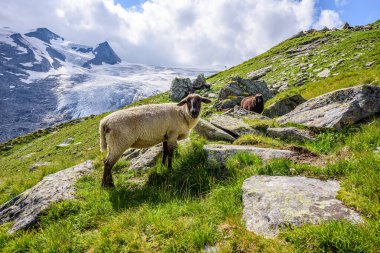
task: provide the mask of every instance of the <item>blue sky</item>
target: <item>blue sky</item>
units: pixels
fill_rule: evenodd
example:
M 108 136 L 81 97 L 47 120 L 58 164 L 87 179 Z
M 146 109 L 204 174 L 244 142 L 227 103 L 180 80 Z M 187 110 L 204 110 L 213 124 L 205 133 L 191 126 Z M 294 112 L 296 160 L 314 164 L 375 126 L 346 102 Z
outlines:
M 358 25 L 363 25 L 374 22 L 380 18 L 380 0 L 338 0 L 340 1 L 334 0 L 319 0 L 318 4 L 317 4 L 320 8 L 325 9 L 331 9 L 337 11 L 340 15 L 341 20 L 348 23 L 353 26 Z
M 380 19 L 380 0 L 148 0 L 76 0 L 40 0 L 36 1 L 25 0 L 3 1 L 0 10 L 0 25 L 12 27 L 17 33 L 39 27 L 45 27 L 70 41 L 92 46 L 107 40 L 123 61 L 164 66 L 190 67 L 195 66 L 226 65 L 230 66 L 239 63 L 266 51 L 277 44 L 302 30 L 338 27 L 346 20 L 351 26 L 368 24 Z
M 374 22 L 380 18 L 380 0 L 317 0 L 317 9 L 329 9 L 337 11 L 340 15 L 342 21 L 347 22 L 351 25 L 363 25 Z M 138 10 L 142 3 L 146 2 L 146 0 L 115 0 L 115 2 L 121 4 L 125 8 L 137 7 Z

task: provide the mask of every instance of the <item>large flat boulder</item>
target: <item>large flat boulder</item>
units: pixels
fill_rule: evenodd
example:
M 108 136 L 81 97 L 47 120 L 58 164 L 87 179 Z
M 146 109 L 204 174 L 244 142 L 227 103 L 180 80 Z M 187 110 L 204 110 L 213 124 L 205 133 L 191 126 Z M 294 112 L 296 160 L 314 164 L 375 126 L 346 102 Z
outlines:
M 304 142 L 305 141 L 315 140 L 310 132 L 310 131 L 305 130 L 301 130 L 295 127 L 286 127 L 282 128 L 267 128 L 267 135 L 273 138 L 278 138 L 292 141 L 292 140 Z
M 263 176 L 254 176 L 245 180 L 242 187 L 243 195 L 243 218 L 246 222 L 246 226 L 248 230 L 268 238 L 277 236 L 281 227 L 298 226 L 305 223 L 317 224 L 329 220 L 337 220 L 346 219 L 354 223 L 362 222 L 361 217 L 354 211 L 343 205 L 343 203 L 335 198 L 339 189 L 339 182 L 331 180 L 325 181 L 303 177 Z
M 228 114 L 214 114 L 209 118 L 209 122 L 218 128 L 223 129 L 221 130 L 225 131 L 234 137 L 237 137 L 245 134 L 252 133 L 256 133 L 259 132 L 255 129 L 249 126 L 248 124 L 244 123 L 243 118 L 237 117 L 232 116 L 234 115 Z
M 231 156 L 239 152 L 246 152 L 254 154 L 258 156 L 264 160 L 264 161 L 276 158 L 285 158 L 289 159 L 294 156 L 298 156 L 296 152 L 288 150 L 283 150 L 267 148 L 262 148 L 253 146 L 233 145 L 209 144 L 204 146 L 205 151 L 207 156 L 207 160 L 210 167 L 220 167 L 224 166 L 227 159 Z
M 306 100 L 301 95 L 297 94 L 295 95 L 289 96 L 282 99 L 269 106 L 268 108 L 264 110 L 263 115 L 272 118 L 278 117 L 288 113 L 295 109 L 297 106 L 305 102 Z
M 236 138 L 221 129 L 216 127 L 207 121 L 202 119 L 200 119 L 198 123 L 194 128 L 194 132 L 195 131 L 199 134 L 204 137 L 208 140 L 217 141 L 226 141 L 233 142 Z
M 309 100 L 297 106 L 294 110 L 279 118 L 278 122 L 283 124 L 290 122 L 302 124 L 310 127 L 327 128 L 341 128 L 342 126 L 352 124 L 380 112 L 380 87 L 372 85 L 361 85 L 356 87 L 342 89 L 325 94 Z
M 95 168 L 91 160 L 86 162 L 44 177 L 41 181 L 31 188 L 25 191 L 4 204 L 0 206 L 0 224 L 5 222 L 14 221 L 13 227 L 7 232 L 12 233 L 20 229 L 27 228 L 35 224 L 41 212 L 53 203 L 64 200 L 73 199 L 75 190 L 74 187 L 75 182 L 81 177 L 90 174 Z

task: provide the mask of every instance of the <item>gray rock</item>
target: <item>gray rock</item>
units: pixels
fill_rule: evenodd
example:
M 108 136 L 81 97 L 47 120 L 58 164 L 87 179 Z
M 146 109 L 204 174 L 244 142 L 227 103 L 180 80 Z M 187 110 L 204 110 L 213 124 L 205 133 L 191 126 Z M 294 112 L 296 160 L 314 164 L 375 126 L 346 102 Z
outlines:
M 238 152 L 246 152 L 254 154 L 261 158 L 265 161 L 275 158 L 285 158 L 289 159 L 292 157 L 297 155 L 297 153 L 289 150 L 282 150 L 266 148 L 261 148 L 253 146 L 244 145 L 231 145 L 211 144 L 203 146 L 207 156 L 208 165 L 211 167 L 220 167 L 224 166 L 227 159 Z
M 29 171 L 33 171 L 42 166 L 47 166 L 51 164 L 50 162 L 36 162 L 36 163 L 32 165 L 29 169 Z
M 235 106 L 232 111 L 225 113 L 229 115 L 237 118 L 250 119 L 269 120 L 270 118 L 255 112 L 246 110 L 242 108 L 239 106 Z
M 272 65 L 265 67 L 251 72 L 247 74 L 247 78 L 248 77 L 252 80 L 257 80 L 262 77 L 266 75 L 268 71 L 269 72 L 272 68 Z
M 206 95 L 208 96 L 206 97 L 211 98 L 217 98 L 217 94 L 213 93 L 210 93 Z
M 331 30 L 327 27 L 325 26 L 320 30 L 323 31 L 329 31 Z
M 264 110 L 263 115 L 267 116 L 268 117 L 273 118 L 284 115 L 284 114 L 288 113 L 293 110 L 300 104 L 304 103 L 306 101 L 301 95 L 297 94 L 282 99 L 269 106 L 268 108 Z
M 206 86 L 206 80 L 204 76 L 204 74 L 199 74 L 201 75 L 198 75 L 196 79 L 194 81 L 192 85 L 194 89 L 198 90 L 199 89 L 205 88 Z
M 294 140 L 303 142 L 306 141 L 310 140 L 314 140 L 314 139 L 309 131 L 303 130 L 293 127 L 288 127 L 284 128 L 268 128 L 267 131 L 267 135 L 273 138 L 278 138 L 288 140 Z
M 265 99 L 263 100 L 267 100 L 273 96 L 269 90 L 265 82 L 260 80 L 242 79 L 244 78 L 238 77 L 232 77 L 231 79 L 232 81 L 221 89 L 218 94 L 218 98 L 219 100 L 223 100 L 228 98 L 232 96 L 236 97 L 239 96 L 243 96 L 256 95 L 257 93 L 261 93 Z
M 219 99 L 215 102 L 214 107 L 220 110 L 230 109 L 237 105 L 240 105 L 241 102 L 244 97 L 243 96 L 239 96 L 235 97 L 236 96 L 231 96 L 227 99 L 221 100 Z
M 372 85 L 360 85 L 354 87 L 342 89 L 327 93 L 312 99 L 298 106 L 292 111 L 278 119 L 278 122 L 283 124 L 285 123 L 292 122 L 302 124 L 310 127 L 329 128 L 340 128 L 345 125 L 352 124 L 380 112 L 380 87 Z
M 149 148 L 137 149 L 128 149 L 125 153 L 124 151 L 123 158 L 125 160 L 130 161 L 130 165 L 128 169 L 129 170 L 135 170 L 137 171 L 142 170 L 146 170 L 154 166 L 156 162 L 160 157 L 163 151 L 163 147 L 162 143 L 161 143 Z M 190 140 L 189 139 L 185 139 L 178 142 L 178 146 L 186 143 Z
M 243 195 L 243 218 L 246 222 L 246 228 L 250 231 L 267 238 L 271 238 L 277 236 L 280 228 L 291 226 L 299 226 L 305 223 L 317 224 L 329 220 L 337 220 L 346 219 L 351 222 L 356 223 L 362 222 L 361 217 L 354 211 L 349 209 L 340 201 L 335 198 L 339 189 L 339 182 L 330 180 L 324 181 L 303 177 L 260 176 L 254 176 L 245 180 L 242 187 Z
M 74 198 L 74 183 L 81 177 L 90 174 L 95 168 L 91 160 L 86 162 L 44 177 L 41 181 L 31 188 L 25 191 L 4 204 L 0 208 L 0 224 L 11 221 L 15 221 L 12 228 L 7 232 L 12 233 L 20 229 L 28 228 L 36 222 L 41 212 L 55 202 Z
M 339 29 L 341 30 L 348 29 L 352 29 L 352 28 L 346 21 L 344 24 L 343 23 Z
M 145 170 L 151 168 L 155 163 L 162 153 L 163 149 L 162 144 L 158 144 L 158 145 L 145 149 L 139 150 L 140 151 L 138 155 L 130 160 L 130 165 L 129 170 Z
M 72 143 L 74 139 L 72 138 L 68 138 L 66 139 L 61 143 L 58 145 L 56 146 L 59 147 L 64 147 L 68 146 Z
M 272 94 L 276 94 L 280 92 L 282 92 L 290 88 L 290 86 L 287 82 L 281 81 L 283 82 L 279 82 L 274 84 L 270 87 L 269 88 Z
M 204 137 L 208 140 L 219 141 L 228 141 L 232 142 L 237 138 L 235 138 L 221 129 L 218 128 L 213 125 L 205 120 L 201 119 L 200 119 L 198 123 L 194 128 L 194 132 L 195 131 L 199 134 Z
M 234 137 L 238 137 L 238 136 L 250 133 L 257 133 L 258 131 L 248 125 L 248 124 L 244 123 L 243 119 L 238 117 L 235 117 L 229 114 L 214 114 L 209 118 L 209 122 L 218 128 L 219 128 L 226 132 Z
M 366 66 L 367 68 L 372 66 L 375 62 L 371 61 L 373 62 L 368 62 L 365 64 L 365 68 Z
M 317 76 L 321 78 L 325 78 L 329 76 L 330 74 L 330 70 L 327 68 L 325 68 L 325 69 L 317 74 Z
M 191 81 L 189 78 L 177 78 L 173 79 L 170 90 L 170 97 L 172 101 L 176 101 L 177 102 L 179 101 L 193 91 L 193 89 Z

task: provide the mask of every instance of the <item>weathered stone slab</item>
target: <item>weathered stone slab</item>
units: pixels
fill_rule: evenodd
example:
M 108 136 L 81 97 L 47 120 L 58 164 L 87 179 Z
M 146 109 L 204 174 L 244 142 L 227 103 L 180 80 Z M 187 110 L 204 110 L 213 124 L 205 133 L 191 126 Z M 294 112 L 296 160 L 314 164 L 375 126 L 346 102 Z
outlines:
M 269 106 L 268 108 L 264 110 L 263 115 L 273 118 L 276 117 L 281 116 L 292 111 L 293 110 L 300 104 L 304 103 L 306 101 L 302 96 L 297 94 L 298 95 L 293 95 L 282 99 Z
M 266 75 L 267 71 L 268 72 L 272 69 L 272 65 L 265 67 L 251 72 L 247 74 L 247 78 L 248 77 L 252 80 L 256 80 Z
M 215 166 L 219 167 L 224 166 L 227 159 L 238 152 L 246 152 L 254 154 L 258 156 L 264 160 L 264 161 L 276 158 L 286 158 L 290 159 L 292 157 L 297 155 L 297 153 L 289 150 L 282 150 L 267 148 L 261 148 L 253 146 L 233 145 L 210 144 L 203 147 L 206 153 L 209 166 L 211 167 Z
M 208 140 L 219 141 L 228 141 L 232 142 L 237 138 L 235 138 L 229 134 L 213 125 L 205 120 L 201 119 L 200 119 L 198 123 L 194 128 L 194 132 L 195 131 L 199 134 L 204 137 Z
M 7 232 L 12 233 L 20 229 L 28 228 L 36 222 L 41 212 L 55 202 L 74 198 L 74 183 L 81 177 L 90 174 L 95 168 L 91 160 L 86 162 L 44 177 L 41 181 L 31 188 L 25 191 L 4 204 L 0 206 L 0 224 L 10 221 L 15 221 L 14 226 Z
M 331 92 L 325 94 L 309 100 L 296 107 L 294 110 L 279 118 L 278 122 L 283 124 L 285 123 L 292 122 L 302 124 L 310 127 L 329 128 L 341 128 L 342 126 L 352 124 L 380 112 L 380 87 L 372 85 L 361 85 L 355 87 L 343 89 Z
M 309 131 L 303 130 L 301 130 L 295 127 L 287 127 L 283 128 L 268 128 L 267 131 L 267 135 L 271 137 L 283 139 L 288 140 L 294 140 L 303 142 L 304 141 L 312 140 L 314 139 Z
M 234 117 L 228 114 L 214 114 L 216 115 L 212 115 L 209 119 L 209 122 L 215 126 L 227 132 L 233 136 L 234 137 L 238 137 L 238 136 L 250 133 L 257 133 L 258 131 L 248 125 L 248 124 L 244 123 L 243 119 L 238 117 Z
M 242 187 L 243 195 L 243 218 L 246 222 L 246 226 L 248 230 L 268 238 L 277 236 L 280 228 L 290 226 L 299 226 L 305 223 L 317 224 L 327 220 L 337 220 L 346 219 L 354 223 L 362 222 L 361 217 L 354 211 L 343 205 L 343 203 L 335 198 L 339 189 L 339 182 L 330 180 L 324 181 L 303 177 L 262 176 L 254 176 L 245 180 Z

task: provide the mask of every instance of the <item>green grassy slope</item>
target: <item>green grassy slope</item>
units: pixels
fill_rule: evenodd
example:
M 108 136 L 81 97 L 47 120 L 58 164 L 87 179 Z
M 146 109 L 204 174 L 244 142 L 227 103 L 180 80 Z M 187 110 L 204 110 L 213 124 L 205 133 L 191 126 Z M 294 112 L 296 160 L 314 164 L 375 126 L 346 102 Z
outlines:
M 294 145 L 301 146 L 325 156 L 331 162 L 325 167 L 297 165 L 285 160 L 274 160 L 264 165 L 257 157 L 239 153 L 227 162 L 227 173 L 207 168 L 202 147 L 207 141 L 192 133 L 192 142 L 178 149 L 174 162 L 174 172 L 169 174 L 159 163 L 149 172 L 126 172 L 128 166 L 127 162 L 119 162 L 114 169 L 115 190 L 104 190 L 100 188 L 103 154 L 99 152 L 98 123 L 106 114 L 66 123 L 46 131 L 41 131 L 20 137 L 0 145 L 0 203 L 3 203 L 37 183 L 44 176 L 90 159 L 95 160 L 96 170 L 92 175 L 82 178 L 77 184 L 77 200 L 65 201 L 54 205 L 44 213 L 35 228 L 9 235 L 5 232 L 13 225 L 9 223 L 0 226 L 0 251 L 9 252 L 33 251 L 44 252 L 199 252 L 206 246 L 217 246 L 221 252 L 289 252 L 300 251 L 309 252 L 336 251 L 373 252 L 380 251 L 380 155 L 372 151 L 380 146 L 380 119 L 369 119 L 364 123 L 339 131 L 320 131 L 315 141 L 304 143 L 287 142 L 271 139 L 265 136 L 243 136 L 238 143 L 277 147 Z M 237 75 L 244 77 L 251 71 L 270 65 L 274 68 L 263 78 L 270 84 L 286 79 L 292 87 L 267 101 L 267 105 L 288 94 L 299 93 L 308 99 L 332 90 L 364 83 L 380 84 L 380 22 L 376 22 L 377 28 L 369 31 L 350 31 L 318 32 L 283 42 L 267 52 L 230 69 L 211 76 L 208 81 L 214 83 L 212 90 L 216 92 L 228 82 L 230 76 Z M 342 188 L 338 197 L 351 207 L 359 211 L 367 222 L 357 226 L 344 222 L 331 222 L 317 226 L 307 225 L 300 228 L 284 230 L 278 239 L 267 240 L 246 231 L 241 220 L 242 207 L 240 187 L 244 179 L 254 174 L 281 175 L 303 175 L 320 178 L 335 178 L 341 180 Z M 327 41 L 315 49 L 313 56 L 289 57 L 286 51 L 315 38 L 326 37 Z M 129 105 L 169 102 L 168 92 Z M 317 73 L 341 58 L 345 60 L 331 70 L 331 76 L 324 79 L 316 77 Z M 308 76 L 306 83 L 298 88 L 292 86 L 303 67 Z M 29 169 L 34 163 L 42 161 L 51 162 L 49 166 L 42 166 L 33 171 Z M 68 137 L 74 138 L 73 144 L 62 148 L 56 146 Z M 375 62 L 370 68 L 363 66 L 368 62 Z

